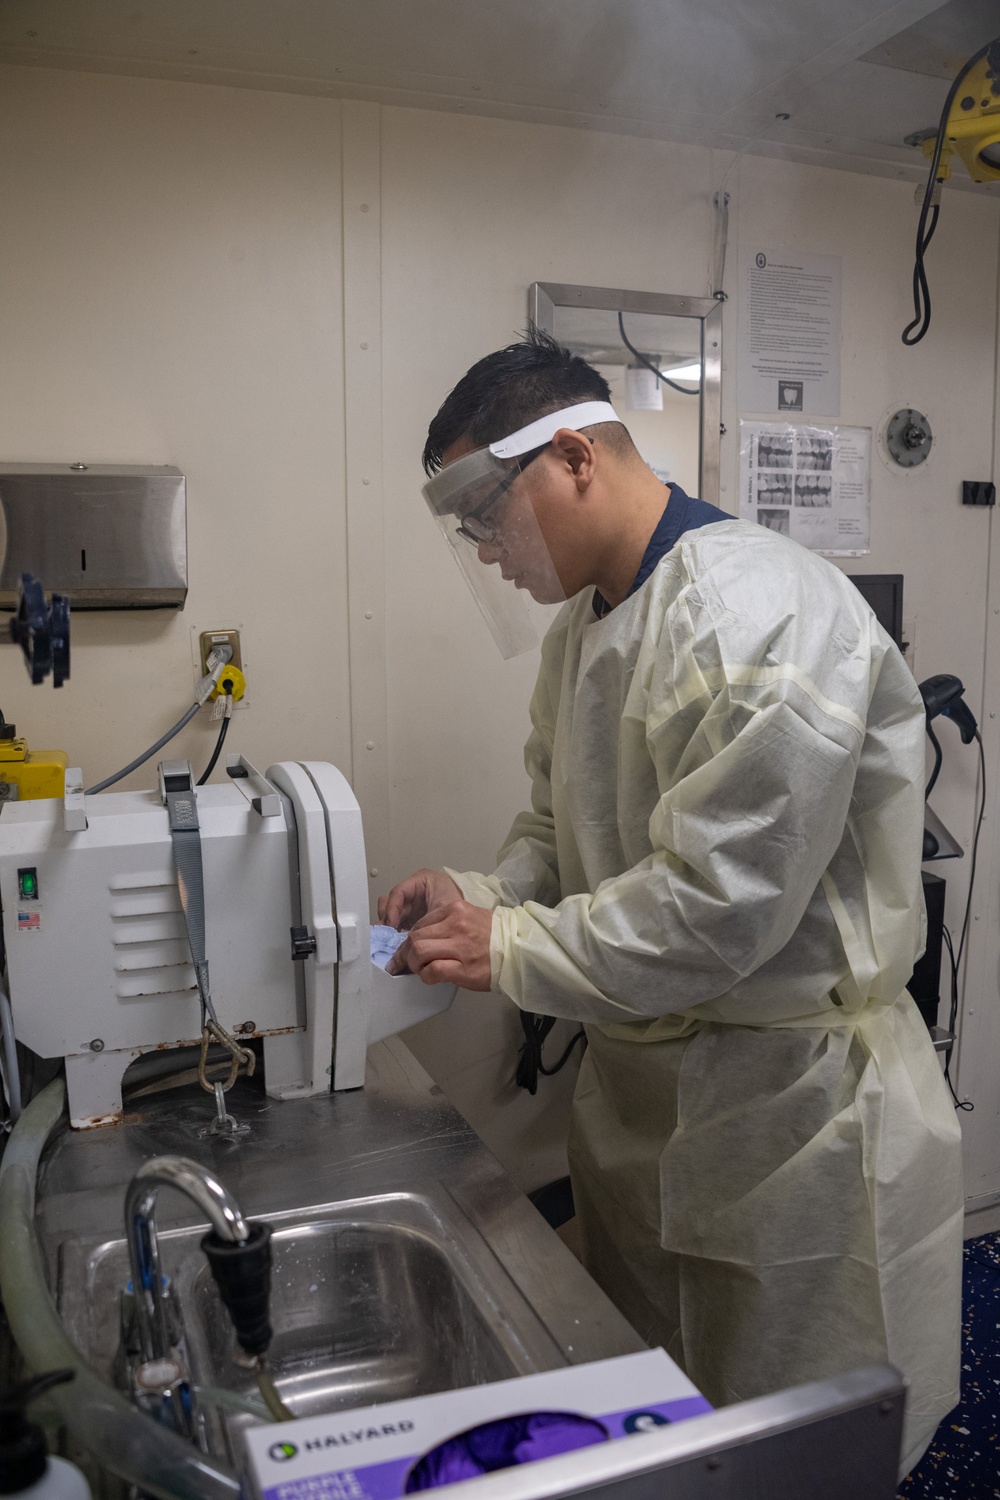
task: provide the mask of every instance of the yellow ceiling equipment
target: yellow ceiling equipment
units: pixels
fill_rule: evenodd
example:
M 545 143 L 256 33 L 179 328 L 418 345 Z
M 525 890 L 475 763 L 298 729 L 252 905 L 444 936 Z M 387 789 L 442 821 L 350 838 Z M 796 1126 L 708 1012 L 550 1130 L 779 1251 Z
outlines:
M 1000 57 L 994 55 L 995 43 L 966 76 L 951 107 L 945 128 L 936 178 L 940 182 L 950 175 L 950 157 L 957 152 L 973 182 L 1000 182 Z M 934 154 L 937 132 L 920 144 L 929 160 Z
M 950 176 L 950 158 L 957 150 L 974 182 L 1000 181 L 1000 38 L 995 38 L 977 51 L 962 66 L 949 88 L 937 129 L 906 138 L 911 145 L 919 143 L 930 162 L 918 223 L 912 282 L 914 316 L 900 336 L 906 346 L 918 344 L 928 332 L 931 319 L 931 301 L 924 257 L 933 237 L 940 214 L 941 183 Z

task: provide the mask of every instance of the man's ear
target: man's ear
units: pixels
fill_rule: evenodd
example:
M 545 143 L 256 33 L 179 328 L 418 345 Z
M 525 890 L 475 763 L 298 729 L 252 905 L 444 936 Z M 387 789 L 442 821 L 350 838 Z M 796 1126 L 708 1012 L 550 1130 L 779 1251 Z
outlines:
M 566 465 L 573 476 L 578 489 L 582 491 L 588 487 L 593 480 L 596 470 L 596 457 L 594 443 L 583 433 L 571 428 L 563 428 L 558 430 L 551 441 L 558 458 Z

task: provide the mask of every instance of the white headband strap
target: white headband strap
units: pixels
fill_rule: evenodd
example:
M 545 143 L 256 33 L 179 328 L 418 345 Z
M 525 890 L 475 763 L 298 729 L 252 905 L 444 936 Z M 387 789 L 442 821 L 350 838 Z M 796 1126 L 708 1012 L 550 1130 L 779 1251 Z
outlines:
M 498 458 L 514 458 L 541 447 L 550 441 L 561 428 L 579 429 L 601 423 L 621 423 L 622 419 L 608 402 L 592 401 L 581 403 L 547 414 L 505 438 L 489 445 L 489 451 Z

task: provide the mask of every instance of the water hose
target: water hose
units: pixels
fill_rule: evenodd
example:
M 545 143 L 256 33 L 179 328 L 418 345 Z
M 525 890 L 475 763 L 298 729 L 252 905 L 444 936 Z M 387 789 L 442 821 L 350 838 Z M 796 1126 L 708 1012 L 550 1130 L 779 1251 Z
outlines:
M 284 1403 L 279 1394 L 273 1376 L 264 1356 L 259 1356 L 256 1361 L 256 1375 L 258 1388 L 273 1420 L 279 1422 L 295 1420 L 294 1415 Z
M 50 1398 L 75 1440 L 104 1467 L 158 1500 L 240 1500 L 240 1485 L 231 1468 L 209 1457 L 171 1430 L 136 1409 L 92 1368 L 68 1337 L 50 1293 L 34 1221 L 37 1173 L 43 1149 L 63 1117 L 65 1082 L 54 1080 L 26 1107 L 9 1138 L 0 1166 L 0 1290 L 12 1334 L 31 1373 L 39 1374 L 58 1368 L 73 1369 L 76 1379 L 52 1392 Z
M 22 1100 L 20 1075 L 11 1005 L 7 992 L 0 979 L 0 1032 L 2 1036 L 4 1075 L 6 1083 L 10 1118 L 12 1125 L 17 1123 L 22 1111 Z

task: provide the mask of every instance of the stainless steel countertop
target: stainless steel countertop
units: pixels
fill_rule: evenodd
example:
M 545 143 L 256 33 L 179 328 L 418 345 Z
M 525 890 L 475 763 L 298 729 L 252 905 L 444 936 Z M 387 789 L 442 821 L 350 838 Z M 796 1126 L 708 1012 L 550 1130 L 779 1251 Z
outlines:
M 63 1131 L 46 1153 L 40 1174 L 37 1216 L 54 1286 L 60 1284 L 64 1255 L 74 1243 L 122 1237 L 124 1188 L 141 1161 L 164 1152 L 185 1155 L 212 1166 L 247 1216 L 272 1215 L 402 1193 L 447 1197 L 470 1227 L 482 1261 L 512 1281 L 511 1300 L 528 1303 L 548 1336 L 533 1342 L 535 1368 L 577 1363 L 636 1351 L 646 1347 L 397 1037 L 370 1048 L 366 1089 L 282 1103 L 268 1098 L 256 1080 L 241 1080 L 227 1099 L 231 1114 L 251 1127 L 249 1135 L 235 1142 L 200 1134 L 214 1113 L 211 1098 L 193 1086 L 137 1100 L 120 1125 L 81 1132 Z M 190 1205 L 177 1194 L 163 1193 L 157 1213 L 161 1231 L 199 1222 Z

